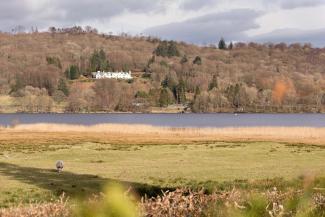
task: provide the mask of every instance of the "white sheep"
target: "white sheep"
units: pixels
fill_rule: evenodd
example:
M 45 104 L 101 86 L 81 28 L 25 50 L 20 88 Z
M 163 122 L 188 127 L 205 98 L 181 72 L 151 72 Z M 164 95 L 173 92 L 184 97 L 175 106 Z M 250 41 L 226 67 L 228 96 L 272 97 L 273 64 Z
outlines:
M 62 171 L 64 167 L 64 162 L 61 160 L 60 160 L 56 162 L 56 166 L 57 172 L 60 172 L 58 173 L 62 172 Z

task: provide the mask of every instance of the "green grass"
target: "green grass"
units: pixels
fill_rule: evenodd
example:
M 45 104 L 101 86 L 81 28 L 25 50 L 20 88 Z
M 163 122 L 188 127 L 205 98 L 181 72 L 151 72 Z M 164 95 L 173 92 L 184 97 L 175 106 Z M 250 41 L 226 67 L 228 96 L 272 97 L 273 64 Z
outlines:
M 2 147 L 0 154 L 0 206 L 6 206 L 20 202 L 26 202 L 38 200 L 49 200 L 65 192 L 70 196 L 82 196 L 99 192 L 104 184 L 108 182 L 122 181 L 127 185 L 132 185 L 141 194 L 147 193 L 152 194 L 160 193 L 160 188 L 172 188 L 182 186 L 204 186 L 209 188 L 230 186 L 234 184 L 244 187 L 255 184 L 262 180 L 265 187 L 283 183 L 297 178 L 302 175 L 312 173 L 321 176 L 325 176 L 325 149 L 320 146 L 308 146 L 268 142 L 235 143 L 209 142 L 208 144 L 150 145 L 116 145 L 93 143 L 85 143 L 74 145 L 56 145 L 30 149 L 31 146 L 23 146 L 14 148 L 9 146 Z M 59 174 L 54 171 L 56 160 L 63 160 L 65 165 L 64 173 Z

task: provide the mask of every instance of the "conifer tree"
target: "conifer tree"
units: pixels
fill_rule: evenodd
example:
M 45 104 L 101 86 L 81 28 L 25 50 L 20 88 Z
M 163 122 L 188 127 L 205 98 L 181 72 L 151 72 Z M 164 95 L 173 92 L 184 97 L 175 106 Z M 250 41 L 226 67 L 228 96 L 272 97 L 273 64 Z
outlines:
M 229 50 L 232 50 L 233 48 L 233 42 L 231 42 L 228 47 Z
M 178 104 L 182 104 L 186 102 L 186 87 L 185 82 L 181 79 L 179 83 L 176 88 L 176 96 L 177 102 Z
M 90 70 L 94 72 L 100 71 L 104 71 L 109 69 L 109 61 L 107 59 L 106 54 L 102 48 L 100 51 L 96 50 L 93 53 L 90 59 Z
M 80 72 L 78 66 L 74 65 L 71 65 L 65 72 L 67 78 L 71 80 L 74 80 L 79 78 L 80 76 Z
M 227 48 L 227 46 L 224 39 L 225 38 L 221 38 L 218 45 L 218 48 L 222 50 L 226 50 Z

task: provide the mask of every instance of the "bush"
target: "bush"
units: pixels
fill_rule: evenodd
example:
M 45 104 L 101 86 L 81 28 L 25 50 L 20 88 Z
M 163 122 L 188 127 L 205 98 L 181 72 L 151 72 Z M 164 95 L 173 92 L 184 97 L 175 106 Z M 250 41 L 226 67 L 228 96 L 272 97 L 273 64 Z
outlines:
M 202 65 L 202 60 L 200 56 L 196 56 L 194 60 L 193 59 L 193 64 L 200 65 Z
M 178 50 L 176 42 L 172 41 L 162 41 L 155 50 L 154 53 L 155 55 L 164 57 L 168 57 L 179 56 L 180 54 L 179 50 Z
M 171 104 L 173 103 L 173 99 L 172 94 L 168 88 L 164 88 L 162 89 L 161 90 L 159 100 L 159 105 L 162 107 L 166 107 Z
M 61 78 L 59 81 L 58 86 L 57 90 L 58 88 L 58 90 L 63 92 L 65 96 L 68 96 L 69 94 L 69 89 L 67 84 L 65 80 L 66 79 Z
M 53 65 L 59 68 L 60 69 L 62 69 L 62 67 L 60 59 L 57 57 L 46 57 L 46 60 L 49 65 Z

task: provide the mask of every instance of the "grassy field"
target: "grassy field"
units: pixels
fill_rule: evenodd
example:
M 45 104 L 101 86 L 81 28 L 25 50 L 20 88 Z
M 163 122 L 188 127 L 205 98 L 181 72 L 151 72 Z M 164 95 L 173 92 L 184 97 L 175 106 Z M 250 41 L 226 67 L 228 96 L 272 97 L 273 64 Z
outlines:
M 135 132 L 124 132 L 117 127 L 109 132 L 100 133 L 102 128 L 90 128 L 88 133 L 82 133 L 81 127 L 68 129 L 56 126 L 41 127 L 43 133 L 33 127 L 21 126 L 14 129 L 1 129 L 0 135 L 0 206 L 4 206 L 36 200 L 48 200 L 59 195 L 64 192 L 70 196 L 81 196 L 99 192 L 102 186 L 108 182 L 116 181 L 131 185 L 141 193 L 155 194 L 162 188 L 172 188 L 182 186 L 191 186 L 220 187 L 223 182 L 252 183 L 267 179 L 282 178 L 286 180 L 292 180 L 304 175 L 314 174 L 321 176 L 325 173 L 325 146 L 275 141 L 247 141 L 252 139 L 246 138 L 241 141 L 237 138 L 233 141 L 219 141 L 212 138 L 215 133 L 205 133 L 206 137 L 191 133 L 193 137 L 185 137 L 189 133 L 185 130 L 172 138 L 167 134 L 175 131 L 164 129 L 158 134 L 153 127 L 143 127 L 143 137 Z M 63 173 L 59 174 L 54 171 L 56 160 L 65 160 L 65 169 Z M 54 130 L 56 127 L 62 130 Z
M 121 130 L 121 126 L 101 128 L 91 127 L 85 132 L 82 127 L 52 126 L 19 126 L 14 129 L 0 129 L 0 206 L 7 206 L 21 202 L 27 202 L 35 200 L 48 200 L 65 192 L 69 196 L 82 196 L 99 192 L 104 184 L 117 181 L 132 186 L 141 194 L 147 193 L 152 194 L 160 192 L 161 188 L 169 188 L 189 186 L 221 187 L 223 182 L 252 183 L 262 180 L 279 178 L 290 181 L 304 175 L 310 175 L 325 176 L 325 146 L 321 145 L 322 137 L 321 129 L 306 129 L 305 139 L 312 139 L 306 135 L 314 136 L 316 144 L 290 142 L 294 133 L 287 129 L 288 142 L 279 133 L 279 138 L 274 137 L 268 141 L 253 141 L 255 137 L 249 137 L 249 130 L 242 129 L 242 137 L 229 137 L 231 130 L 227 133 L 229 139 L 225 139 L 226 130 L 218 132 L 222 139 L 218 140 L 216 132 L 211 129 L 211 133 L 198 131 L 194 134 L 187 130 L 177 131 L 170 129 L 157 129 L 152 127 L 134 128 L 125 126 L 125 131 Z M 54 171 L 56 160 L 63 160 L 65 164 L 64 172 L 59 174 Z

